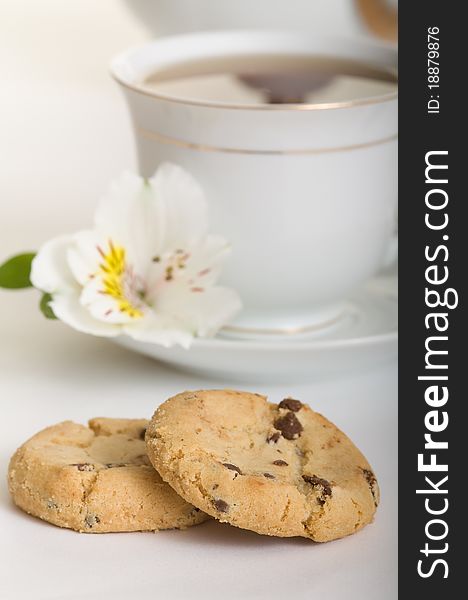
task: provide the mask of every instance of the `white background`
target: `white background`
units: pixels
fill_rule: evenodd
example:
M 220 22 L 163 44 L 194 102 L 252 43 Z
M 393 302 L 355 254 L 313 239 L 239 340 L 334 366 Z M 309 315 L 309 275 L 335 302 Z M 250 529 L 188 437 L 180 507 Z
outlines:
M 18 445 L 42 427 L 67 418 L 83 422 L 94 416 L 149 417 L 159 402 L 183 389 L 229 386 L 229 381 L 217 382 L 181 374 L 100 340 L 81 335 L 56 322 L 46 322 L 37 309 L 37 292 L 0 292 L 0 600 L 147 599 L 307 598 L 388 600 L 396 598 L 397 378 L 395 363 L 350 377 L 298 385 L 288 379 L 286 364 L 283 386 L 257 385 L 255 391 L 269 394 L 274 402 L 289 394 L 308 402 L 346 431 L 368 457 L 379 478 L 383 498 L 374 524 L 354 536 L 321 546 L 302 539 L 272 539 L 212 522 L 183 532 L 174 531 L 151 534 L 81 535 L 49 525 L 22 514 L 10 502 L 5 481 L 9 457 Z M 59 0 L 0 0 L 0 260 L 18 251 L 34 249 L 51 236 L 88 226 L 96 202 L 111 178 L 135 164 L 129 117 L 118 89 L 108 75 L 107 65 L 112 54 L 145 40 L 148 35 L 117 0 L 66 2 Z

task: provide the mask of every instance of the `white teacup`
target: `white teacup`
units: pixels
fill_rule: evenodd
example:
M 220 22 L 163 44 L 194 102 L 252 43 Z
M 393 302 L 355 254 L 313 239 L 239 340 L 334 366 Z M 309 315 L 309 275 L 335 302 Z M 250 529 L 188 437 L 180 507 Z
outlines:
M 232 243 L 233 251 L 223 274 L 223 283 L 236 289 L 242 297 L 244 309 L 232 325 L 240 333 L 289 333 L 317 327 L 334 321 L 340 315 L 347 296 L 379 270 L 386 258 L 394 230 L 397 196 L 397 99 L 395 91 L 376 98 L 364 98 L 324 104 L 278 104 L 244 105 L 194 101 L 150 92 L 142 83 L 151 74 L 185 62 L 217 57 L 267 54 L 295 56 L 309 55 L 349 59 L 388 69 L 396 69 L 396 51 L 382 44 L 315 37 L 294 33 L 244 32 L 240 31 L 191 34 L 161 39 L 118 56 L 112 63 L 112 73 L 124 89 L 133 119 L 141 173 L 149 177 L 161 161 L 170 161 L 181 165 L 193 174 L 204 188 L 209 202 L 212 230 L 222 234 Z

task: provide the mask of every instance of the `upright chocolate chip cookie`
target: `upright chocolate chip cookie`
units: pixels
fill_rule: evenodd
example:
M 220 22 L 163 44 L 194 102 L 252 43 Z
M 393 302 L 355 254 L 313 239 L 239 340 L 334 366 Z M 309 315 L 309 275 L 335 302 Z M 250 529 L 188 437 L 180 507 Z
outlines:
M 144 436 L 148 421 L 141 420 L 96 418 L 91 420 L 88 427 L 68 421 L 50 427 L 38 433 L 19 448 L 11 459 L 8 476 L 10 492 L 15 503 L 26 512 L 56 525 L 90 533 L 134 531 L 149 531 L 172 528 L 184 528 L 201 522 L 209 517 L 178 496 L 170 486 L 165 483 L 151 465 L 146 454 Z
M 372 521 L 379 499 L 379 492 L 376 479 L 366 459 L 345 434 L 329 421 L 298 400 L 290 398 L 283 399 L 278 405 L 269 403 L 264 396 L 230 390 L 184 392 L 168 400 L 156 410 L 146 434 L 148 456 L 163 478 L 186 500 L 221 521 L 262 534 L 286 537 L 301 536 L 321 542 L 332 540 L 353 533 Z

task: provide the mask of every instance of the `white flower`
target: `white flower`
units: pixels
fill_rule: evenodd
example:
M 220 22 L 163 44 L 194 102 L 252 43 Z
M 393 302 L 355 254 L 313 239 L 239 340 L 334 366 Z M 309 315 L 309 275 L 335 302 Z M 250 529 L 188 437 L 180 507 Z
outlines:
M 124 173 L 98 205 L 93 229 L 53 239 L 43 246 L 32 263 L 31 280 L 35 287 L 52 295 L 50 305 L 58 319 L 80 331 L 101 336 L 128 335 L 135 339 L 170 346 L 177 343 L 187 348 L 194 336 L 210 336 L 231 319 L 241 306 L 237 292 L 216 285 L 223 261 L 229 253 L 229 246 L 222 237 L 207 234 L 207 206 L 201 189 L 194 179 L 180 167 L 167 163 L 161 165 L 153 177 L 147 180 L 130 173 Z

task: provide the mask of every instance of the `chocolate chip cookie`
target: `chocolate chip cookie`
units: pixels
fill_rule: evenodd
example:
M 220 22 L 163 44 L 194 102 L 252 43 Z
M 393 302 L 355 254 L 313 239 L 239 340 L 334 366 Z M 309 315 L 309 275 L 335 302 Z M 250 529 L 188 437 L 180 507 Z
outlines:
M 15 503 L 27 513 L 59 526 L 90 533 L 134 531 L 149 531 L 172 528 L 183 528 L 200 523 L 209 517 L 178 496 L 170 486 L 165 483 L 151 465 L 146 454 L 144 435 L 148 422 L 143 420 L 96 418 L 89 421 L 89 427 L 67 421 L 48 427 L 34 436 L 19 448 L 11 459 L 8 476 L 10 493 Z
M 332 423 L 297 399 L 285 398 L 278 405 L 269 403 L 263 395 L 229 390 L 184 392 L 168 400 L 157 409 L 147 430 L 146 439 L 148 456 L 163 478 L 187 501 L 221 521 L 262 534 L 285 537 L 301 536 L 321 543 L 354 533 L 372 521 L 379 499 L 379 490 L 375 476 L 368 462 L 347 436 Z

